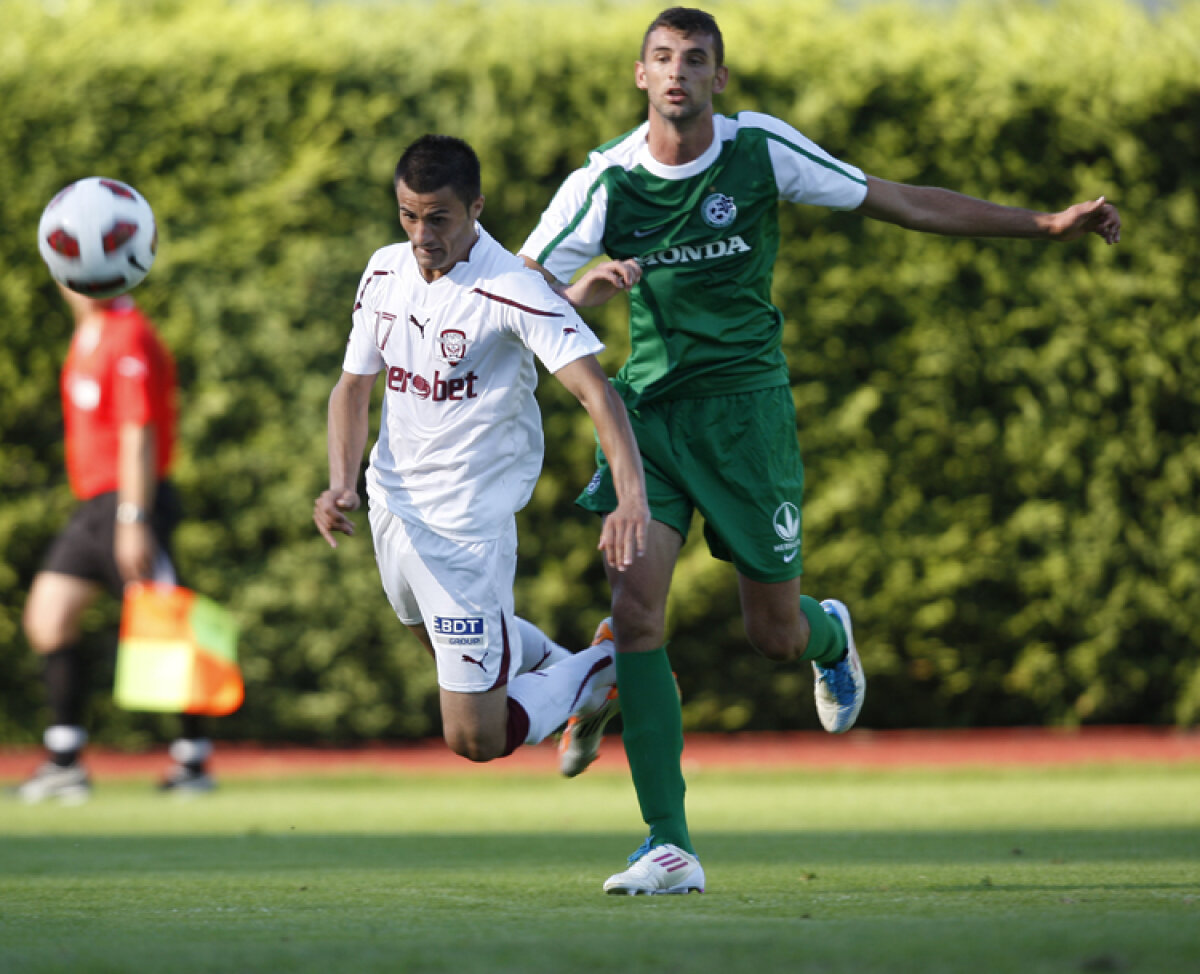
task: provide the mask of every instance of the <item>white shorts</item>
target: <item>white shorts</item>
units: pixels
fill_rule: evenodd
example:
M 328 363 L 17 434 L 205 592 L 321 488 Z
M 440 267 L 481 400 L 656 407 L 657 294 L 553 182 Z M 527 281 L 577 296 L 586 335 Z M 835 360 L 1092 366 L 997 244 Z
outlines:
M 520 635 L 514 623 L 513 587 L 515 579 L 517 544 L 515 518 L 499 539 L 483 542 L 456 542 L 396 517 L 383 503 L 368 499 L 369 519 L 383 588 L 399 620 L 407 626 L 424 625 L 434 646 L 439 686 L 451 692 L 478 693 L 506 685 L 521 661 Z

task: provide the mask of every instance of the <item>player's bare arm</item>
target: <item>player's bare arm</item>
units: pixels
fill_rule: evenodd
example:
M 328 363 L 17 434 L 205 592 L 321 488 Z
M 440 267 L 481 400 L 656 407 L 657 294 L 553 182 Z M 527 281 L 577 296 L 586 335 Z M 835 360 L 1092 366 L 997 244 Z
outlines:
M 595 357 L 589 355 L 568 364 L 554 374 L 565 387 L 576 396 L 592 418 L 600 444 L 612 470 L 618 502 L 616 509 L 605 519 L 598 548 L 603 551 L 610 566 L 622 572 L 645 552 L 647 529 L 650 517 L 641 459 L 623 402 L 608 381 Z
M 577 280 L 562 290 L 562 294 L 574 307 L 593 307 L 605 303 L 618 293 L 626 292 L 640 281 L 642 274 L 642 268 L 636 260 L 630 260 L 604 262 L 589 270 Z
M 955 236 L 1041 238 L 1067 242 L 1094 232 L 1111 245 L 1119 241 L 1121 221 L 1117 208 L 1102 197 L 1076 204 L 1061 211 L 1051 213 L 1001 205 L 936 187 L 920 187 L 869 177 L 867 195 L 859 210 L 863 215 L 913 230 Z
M 127 583 L 151 578 L 156 552 L 156 544 L 149 521 L 157 485 L 155 428 L 153 424 L 123 423 L 118 433 L 118 459 L 117 522 L 114 532 L 114 557 L 122 579 Z
M 354 535 L 354 525 L 345 512 L 357 510 L 361 502 L 356 490 L 358 475 L 369 432 L 369 413 L 371 394 L 377 376 L 343 372 L 330 397 L 328 409 L 328 453 L 330 473 L 329 488 L 320 494 L 314 504 L 313 519 L 318 530 L 331 547 L 337 548 L 334 531 L 350 536 Z
M 595 266 L 570 285 L 566 285 L 559 281 L 543 266 L 528 256 L 521 255 L 526 266 L 540 273 L 553 290 L 577 308 L 598 306 L 605 303 L 618 293 L 626 292 L 640 281 L 642 274 L 641 265 L 635 260 L 607 261 Z
M 521 253 L 520 257 L 528 268 L 539 273 L 550 287 L 557 293 L 562 296 L 566 286 L 555 277 L 542 265 L 533 259 Z

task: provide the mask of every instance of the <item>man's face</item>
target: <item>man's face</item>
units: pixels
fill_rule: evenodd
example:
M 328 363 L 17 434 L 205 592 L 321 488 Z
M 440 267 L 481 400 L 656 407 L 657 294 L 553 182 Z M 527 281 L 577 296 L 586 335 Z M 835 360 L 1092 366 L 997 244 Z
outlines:
M 431 281 L 447 273 L 458 263 L 466 259 L 476 239 L 475 222 L 482 210 L 484 201 L 482 195 L 468 207 L 448 185 L 430 193 L 413 193 L 402 180 L 395 185 L 400 223 L 412 246 L 413 255 L 425 279 Z
M 696 33 L 686 36 L 668 28 L 657 28 L 647 37 L 643 58 L 636 66 L 636 84 L 647 93 L 651 110 L 669 121 L 684 121 L 711 111 L 713 95 L 724 90 L 728 75 L 727 68 L 717 65 L 712 36 Z

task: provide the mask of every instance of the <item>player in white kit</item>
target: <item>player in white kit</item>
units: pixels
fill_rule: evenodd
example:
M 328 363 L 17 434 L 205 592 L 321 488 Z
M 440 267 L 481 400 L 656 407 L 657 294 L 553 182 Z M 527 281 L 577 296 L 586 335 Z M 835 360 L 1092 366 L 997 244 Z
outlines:
M 358 509 L 357 475 L 368 437 L 371 392 L 381 375 L 386 383 L 379 433 L 366 476 L 370 521 L 383 587 L 399 618 L 436 658 L 444 736 L 452 751 L 477 762 L 508 755 L 522 743 L 538 743 L 568 720 L 614 706 L 608 696 L 616 678 L 611 637 L 573 655 L 515 614 L 513 592 L 517 546 L 514 514 L 527 503 L 542 466 L 543 437 L 537 400 L 535 356 L 587 409 L 616 477 L 619 506 L 606 520 L 599 546 L 611 567 L 623 571 L 643 552 L 649 515 L 642 467 L 626 411 L 594 356 L 603 346 L 569 304 L 477 224 L 483 205 L 477 156 L 466 142 L 447 136 L 423 136 L 406 149 L 396 168 L 395 190 L 406 241 L 385 247 L 373 254 L 359 287 L 342 374 L 330 397 L 328 418 L 329 486 L 315 501 L 314 522 L 331 546 L 338 547 L 333 532 L 355 533 L 347 512 Z M 615 272 L 603 265 L 576 286 L 582 290 Z

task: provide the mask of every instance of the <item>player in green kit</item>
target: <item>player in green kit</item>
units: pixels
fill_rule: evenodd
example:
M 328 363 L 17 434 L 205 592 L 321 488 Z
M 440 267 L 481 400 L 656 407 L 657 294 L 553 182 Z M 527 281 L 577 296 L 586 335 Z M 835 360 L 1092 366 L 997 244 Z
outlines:
M 858 212 L 908 229 L 949 235 L 1018 237 L 1072 240 L 1094 232 L 1110 244 L 1119 240 L 1120 216 L 1102 197 L 1050 214 L 1003 206 L 937 188 L 908 186 L 871 177 L 827 153 L 792 127 L 764 114 L 718 115 L 712 105 L 728 79 L 720 30 L 710 14 L 676 6 L 661 13 L 645 33 L 634 78 L 649 102 L 648 122 L 591 152 L 587 165 L 567 178 L 520 252 L 529 264 L 564 282 L 596 255 L 613 259 L 574 300 L 597 305 L 623 289 L 630 293 L 631 354 L 613 382 L 625 401 L 643 457 L 652 517 L 645 556 L 623 574 L 611 573 L 619 698 L 596 717 L 569 725 L 562 741 L 562 772 L 577 775 L 595 757 L 606 720 L 621 706 L 626 751 L 649 838 L 603 887 L 612 894 L 703 892 L 705 876 L 690 839 L 685 813 L 680 704 L 666 651 L 666 605 L 671 576 L 695 510 L 700 512 L 711 553 L 736 567 L 744 625 L 751 644 L 770 660 L 812 663 L 818 714 L 825 729 L 838 734 L 853 726 L 866 694 L 848 608 L 834 598 L 819 602 L 801 592 L 801 502 L 804 478 L 782 338 L 782 313 L 770 302 L 771 279 L 779 242 L 778 200 Z M 601 454 L 596 474 L 578 502 L 603 516 L 616 508 L 610 473 Z

